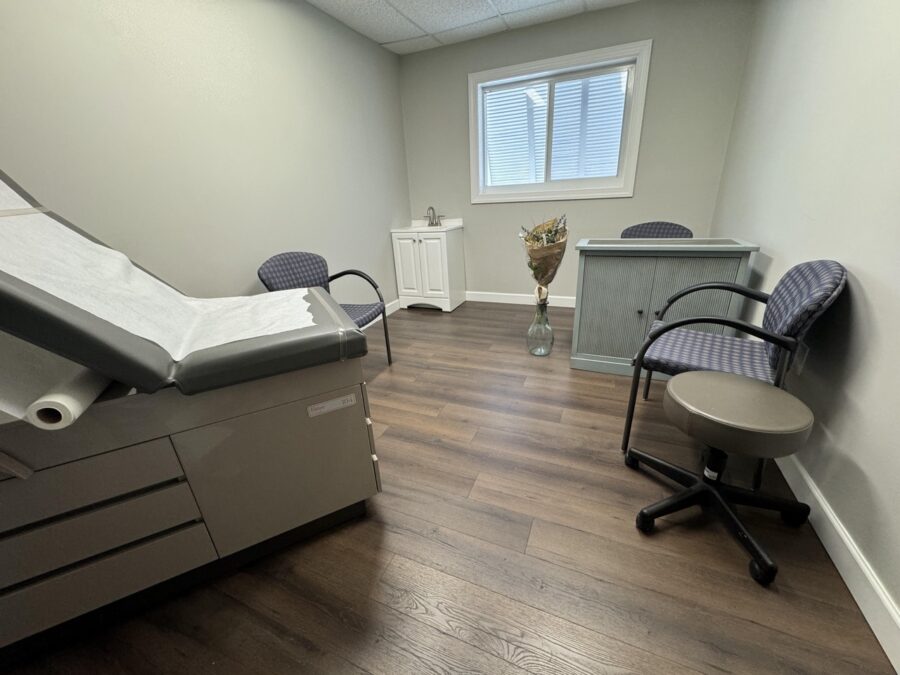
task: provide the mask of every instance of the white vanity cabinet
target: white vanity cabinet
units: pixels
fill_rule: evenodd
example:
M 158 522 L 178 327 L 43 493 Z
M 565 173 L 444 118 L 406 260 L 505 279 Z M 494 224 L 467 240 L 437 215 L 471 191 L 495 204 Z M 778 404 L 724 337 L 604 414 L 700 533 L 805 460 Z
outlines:
M 393 229 L 391 233 L 400 308 L 419 305 L 435 307 L 450 312 L 465 300 L 465 269 L 462 219 L 445 219 L 442 225 L 435 227 L 414 224 L 411 228 Z

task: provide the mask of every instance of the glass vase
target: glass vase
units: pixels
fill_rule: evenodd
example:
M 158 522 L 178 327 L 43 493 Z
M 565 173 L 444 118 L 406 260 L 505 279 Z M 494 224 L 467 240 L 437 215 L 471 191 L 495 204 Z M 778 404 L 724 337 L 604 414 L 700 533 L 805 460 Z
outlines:
M 527 334 L 527 344 L 529 352 L 533 355 L 538 356 L 546 356 L 550 354 L 554 340 L 553 330 L 549 323 L 547 307 L 547 300 L 537 302 L 534 317 Z

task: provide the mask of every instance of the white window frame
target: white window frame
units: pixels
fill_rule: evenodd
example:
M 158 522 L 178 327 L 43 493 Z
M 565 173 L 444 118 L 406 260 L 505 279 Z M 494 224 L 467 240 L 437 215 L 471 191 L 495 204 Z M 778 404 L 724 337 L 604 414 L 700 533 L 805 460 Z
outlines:
M 633 197 L 652 43 L 652 39 L 468 74 L 471 200 L 472 204 L 485 203 Z M 618 172 L 615 177 L 549 180 L 549 166 L 552 143 L 552 92 L 548 112 L 547 155 L 547 170 L 545 183 L 499 186 L 485 186 L 485 153 L 483 133 L 483 90 L 535 80 L 557 81 L 622 68 L 629 69 Z

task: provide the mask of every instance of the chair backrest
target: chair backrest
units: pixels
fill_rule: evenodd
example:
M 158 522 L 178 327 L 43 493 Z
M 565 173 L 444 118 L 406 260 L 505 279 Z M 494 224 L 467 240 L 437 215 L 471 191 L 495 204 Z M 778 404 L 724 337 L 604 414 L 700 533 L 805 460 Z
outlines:
M 682 225 L 676 223 L 664 221 L 651 221 L 629 226 L 622 231 L 621 238 L 693 238 L 693 232 L 688 228 Z
M 327 263 L 324 258 L 316 254 L 307 252 L 286 252 L 275 255 L 264 262 L 258 269 L 258 277 L 265 287 L 270 291 L 312 287 L 321 287 L 328 291 L 329 287 Z
M 772 332 L 802 340 L 811 326 L 834 301 L 846 285 L 847 271 L 840 263 L 830 260 L 818 260 L 799 264 L 791 268 L 777 283 L 768 300 L 762 323 L 764 328 Z M 779 349 L 770 343 L 766 343 L 770 364 L 776 368 Z

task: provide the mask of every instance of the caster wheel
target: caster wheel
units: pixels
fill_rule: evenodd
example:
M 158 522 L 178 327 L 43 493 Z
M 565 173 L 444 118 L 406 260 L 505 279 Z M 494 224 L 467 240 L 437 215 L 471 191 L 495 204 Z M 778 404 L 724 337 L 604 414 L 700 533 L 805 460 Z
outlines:
M 630 451 L 627 451 L 624 458 L 625 465 L 633 470 L 637 470 L 639 466 L 639 462 L 637 458 L 632 455 Z
M 810 510 L 808 506 L 804 509 L 799 509 L 785 512 L 781 512 L 781 518 L 784 523 L 791 527 L 799 527 L 806 523 L 807 521 Z
M 655 519 L 644 514 L 645 512 L 641 511 L 637 514 L 635 523 L 638 530 L 644 533 L 650 533 L 654 528 Z
M 751 577 L 761 585 L 767 587 L 775 578 L 777 574 L 777 566 L 773 565 L 770 567 L 763 567 L 755 560 L 751 560 L 749 564 L 749 570 Z

